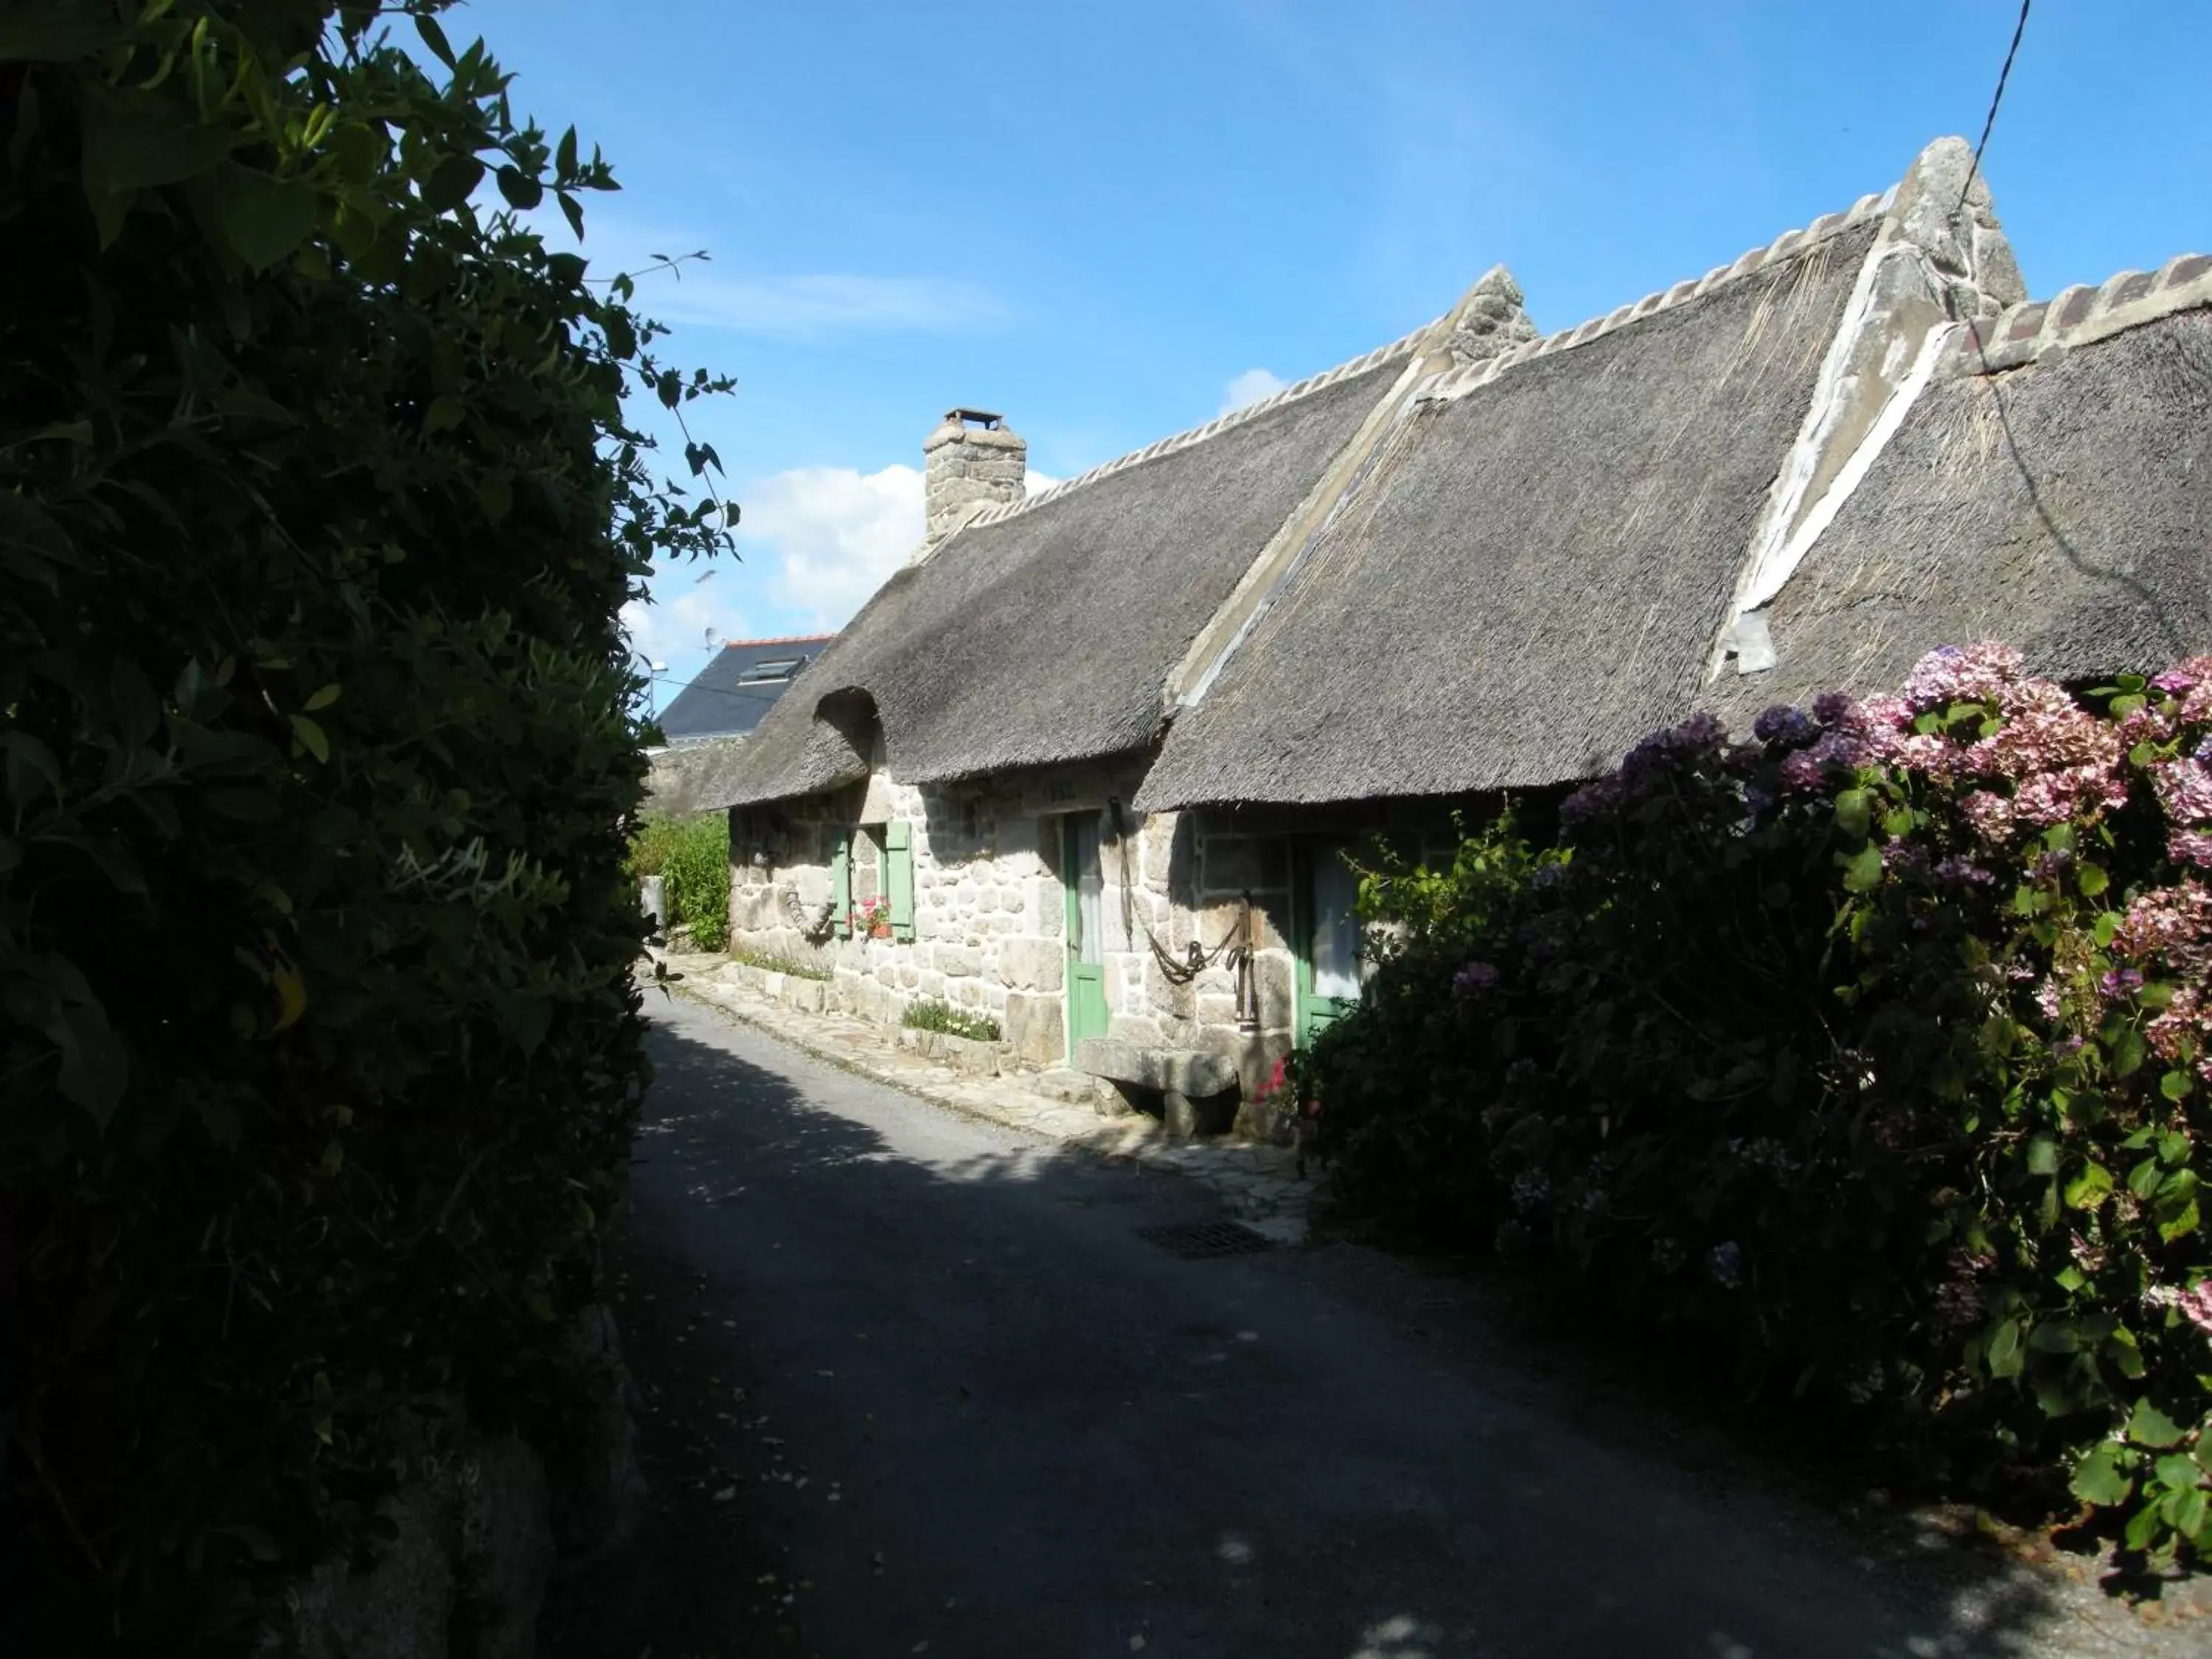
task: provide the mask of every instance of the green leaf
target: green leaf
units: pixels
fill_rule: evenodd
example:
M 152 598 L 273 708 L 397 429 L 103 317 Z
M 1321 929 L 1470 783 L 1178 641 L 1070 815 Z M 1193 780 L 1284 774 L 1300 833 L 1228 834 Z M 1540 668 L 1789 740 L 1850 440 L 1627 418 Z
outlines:
M 1880 885 L 1882 878 L 1883 866 L 1880 848 L 1870 843 L 1845 861 L 1844 884 L 1848 890 L 1857 892 L 1869 891 Z
M 2065 1186 L 2065 1200 L 2069 1206 L 2078 1209 L 2093 1209 L 2101 1205 L 2110 1194 L 2113 1187 L 2112 1176 L 2102 1165 L 2092 1161 Z
M 2108 911 L 2100 915 L 2094 924 L 2092 933 L 2094 942 L 2100 950 L 2111 945 L 2123 920 L 2119 914 Z
M 481 509 L 489 521 L 495 525 L 502 522 L 511 510 L 513 501 L 513 487 L 505 477 L 494 474 L 489 474 L 479 479 L 476 488 L 477 498 Z
M 2175 1446 L 2184 1438 L 2185 1431 L 2148 1399 L 2137 1401 L 2127 1428 L 2128 1440 L 2136 1444 L 2162 1449 Z
M 2028 1173 L 2039 1176 L 2047 1176 L 2056 1173 L 2058 1162 L 2057 1144 L 2049 1135 L 2037 1135 L 2029 1141 L 2026 1152 L 2026 1167 Z
M 2163 1177 L 2163 1171 L 2157 1158 L 2145 1158 L 2131 1169 L 2127 1178 L 2127 1186 L 2131 1194 L 2139 1200 L 2148 1200 L 2157 1189 Z
M 466 416 L 466 405 L 458 398 L 446 394 L 435 398 L 426 410 L 422 422 L 422 434 L 427 437 L 459 427 Z
M 232 139 L 228 127 L 216 122 L 203 122 L 191 106 L 152 94 L 110 92 L 88 97 L 82 117 L 82 169 L 88 198 L 112 198 L 144 188 L 176 183 L 215 167 L 228 155 Z
M 577 198 L 567 191 L 557 192 L 557 201 L 576 239 L 580 241 L 585 239 L 585 228 L 583 210 Z
M 2180 1100 L 2189 1094 L 2193 1085 L 2193 1081 L 2189 1073 L 2182 1070 L 2167 1071 L 2161 1078 L 2160 1086 L 2161 1096 L 2171 1101 Z
M 106 8 L 88 6 L 69 0 L 50 0 L 45 4 L 24 4 L 18 3 L 0 14 L 0 63 L 62 63 L 79 60 L 129 37 L 131 26 L 115 18 Z
M 2183 1489 L 2168 1501 L 2167 1518 L 2175 1529 L 2193 1540 L 2205 1527 L 2208 1508 L 2212 1505 L 2212 1495 L 2200 1486 Z
M 564 180 L 573 178 L 577 171 L 578 159 L 578 139 L 575 127 L 572 124 L 564 133 L 557 147 L 556 159 L 556 175 Z
M 2184 1454 L 2168 1454 L 2156 1459 L 2154 1467 L 2154 1476 L 2160 1484 L 2177 1491 L 2185 1491 L 2197 1486 L 2198 1468 L 2193 1459 Z
M 303 714 L 295 714 L 289 718 L 292 731 L 302 747 L 319 763 L 327 763 L 329 757 L 328 739 L 322 729 L 316 722 Z
M 1990 1333 L 1984 1348 L 1985 1364 L 1992 1378 L 2003 1379 L 2018 1376 L 2021 1368 L 2021 1324 L 2017 1319 L 2006 1319 L 1997 1323 Z
M 1871 817 L 1871 799 L 1867 791 L 1860 788 L 1844 790 L 1835 799 L 1834 820 L 1837 830 L 1848 839 L 1856 841 L 1864 839 L 1869 832 Z
M 446 156 L 419 186 L 422 205 L 434 213 L 442 213 L 467 202 L 483 177 L 484 165 L 472 156 L 455 154 Z
M 544 193 L 542 183 L 512 165 L 503 165 L 496 171 L 496 181 L 501 194 L 511 205 L 520 210 L 531 210 L 539 205 Z
M 341 695 L 341 688 L 336 682 L 319 688 L 308 698 L 304 705 L 306 710 L 311 712 L 318 711 L 335 702 Z
M 218 175 L 223 230 L 234 250 L 252 270 L 264 270 L 289 256 L 313 230 L 321 201 L 313 186 L 298 180 L 279 180 L 267 174 L 233 164 L 224 164 Z
M 2076 882 L 2080 891 L 2086 896 L 2094 898 L 2106 891 L 2111 884 L 2109 876 L 2102 867 L 2094 864 L 2084 862 L 2077 866 Z
M 2134 1480 L 2120 1466 L 2124 1448 L 2108 1441 L 2094 1449 L 2077 1466 L 2069 1486 L 2075 1496 L 2098 1507 L 2112 1507 L 2125 1501 L 2133 1491 Z
M 2130 1550 L 2141 1551 L 2148 1548 L 2161 1529 L 2162 1519 L 2158 1504 L 2153 1503 L 2138 1510 L 2129 1521 L 2123 1535 L 2124 1545 Z
M 413 17 L 416 29 L 425 46 L 440 62 L 450 70 L 456 67 L 456 57 L 441 27 L 432 15 L 417 12 Z
M 2166 1242 L 2172 1243 L 2197 1230 L 2200 1224 L 2199 1206 L 2193 1197 L 2178 1210 L 2160 1221 L 2157 1229 L 2160 1237 Z
M 2108 1052 L 2113 1076 L 2123 1078 L 2130 1076 L 2142 1066 L 2148 1052 L 2141 1032 L 2130 1026 L 2123 1030 L 2108 1041 Z

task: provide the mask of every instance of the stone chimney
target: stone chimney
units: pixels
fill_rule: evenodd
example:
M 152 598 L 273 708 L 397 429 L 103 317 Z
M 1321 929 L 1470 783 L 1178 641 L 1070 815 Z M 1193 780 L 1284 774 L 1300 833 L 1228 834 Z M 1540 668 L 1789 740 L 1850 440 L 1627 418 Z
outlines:
M 955 407 L 925 440 L 926 549 L 935 546 L 986 507 L 1020 501 L 1024 493 L 1026 441 L 1006 427 L 1000 414 Z

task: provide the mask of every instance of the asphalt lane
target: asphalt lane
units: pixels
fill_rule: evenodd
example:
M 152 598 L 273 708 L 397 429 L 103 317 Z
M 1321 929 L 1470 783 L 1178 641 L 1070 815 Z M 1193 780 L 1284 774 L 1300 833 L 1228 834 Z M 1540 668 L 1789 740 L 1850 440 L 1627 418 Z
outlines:
M 556 1588 L 544 1641 L 556 1659 L 702 1659 L 741 1654 L 1196 1659 L 1778 1659 L 2103 1651 L 2033 1633 L 2047 1615 L 2035 1589 L 1992 1562 L 1927 1579 L 1875 1570 L 1821 1517 L 1774 1493 L 1694 1481 L 1619 1434 L 1593 1437 L 1480 1355 L 1416 1340 L 1369 1290 L 1410 1271 L 1374 1256 L 1347 1275 L 1334 1247 L 1184 1261 L 1139 1237 L 1139 1229 L 1216 1216 L 1213 1199 L 1176 1177 L 1101 1165 L 843 1073 L 681 997 L 657 1006 L 652 1090 L 619 1265 L 631 1364 L 646 1391 L 645 1443 L 659 1508 L 638 1546 Z

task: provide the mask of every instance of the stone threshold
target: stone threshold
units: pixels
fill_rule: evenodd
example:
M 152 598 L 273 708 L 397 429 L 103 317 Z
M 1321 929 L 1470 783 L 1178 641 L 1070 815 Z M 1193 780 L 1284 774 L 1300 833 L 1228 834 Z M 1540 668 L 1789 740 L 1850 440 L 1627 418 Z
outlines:
M 721 956 L 668 952 L 640 963 L 639 983 L 651 990 L 654 961 L 665 965 L 668 991 L 690 997 L 848 1072 L 893 1086 L 951 1111 L 1039 1137 L 1083 1156 L 1176 1173 L 1218 1194 L 1227 1212 L 1279 1243 L 1299 1243 L 1306 1237 L 1314 1182 L 1297 1176 L 1294 1150 L 1239 1139 L 1176 1140 L 1152 1117 L 1103 1103 L 1094 1079 L 1071 1071 L 1047 1073 L 1003 1071 L 998 1046 L 934 1033 L 886 1027 L 827 1007 L 821 983 L 728 961 Z

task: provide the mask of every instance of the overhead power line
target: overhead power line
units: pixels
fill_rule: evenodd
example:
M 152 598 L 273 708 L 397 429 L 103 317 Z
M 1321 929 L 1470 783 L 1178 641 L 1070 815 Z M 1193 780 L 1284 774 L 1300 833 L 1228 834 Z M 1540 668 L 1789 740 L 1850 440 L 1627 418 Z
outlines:
M 2033 0 L 2022 0 L 2016 24 L 2001 70 L 1965 185 L 1955 213 L 1963 210 L 1973 182 L 1978 176 L 1986 146 L 1991 135 L 2009 76 L 2023 37 Z

